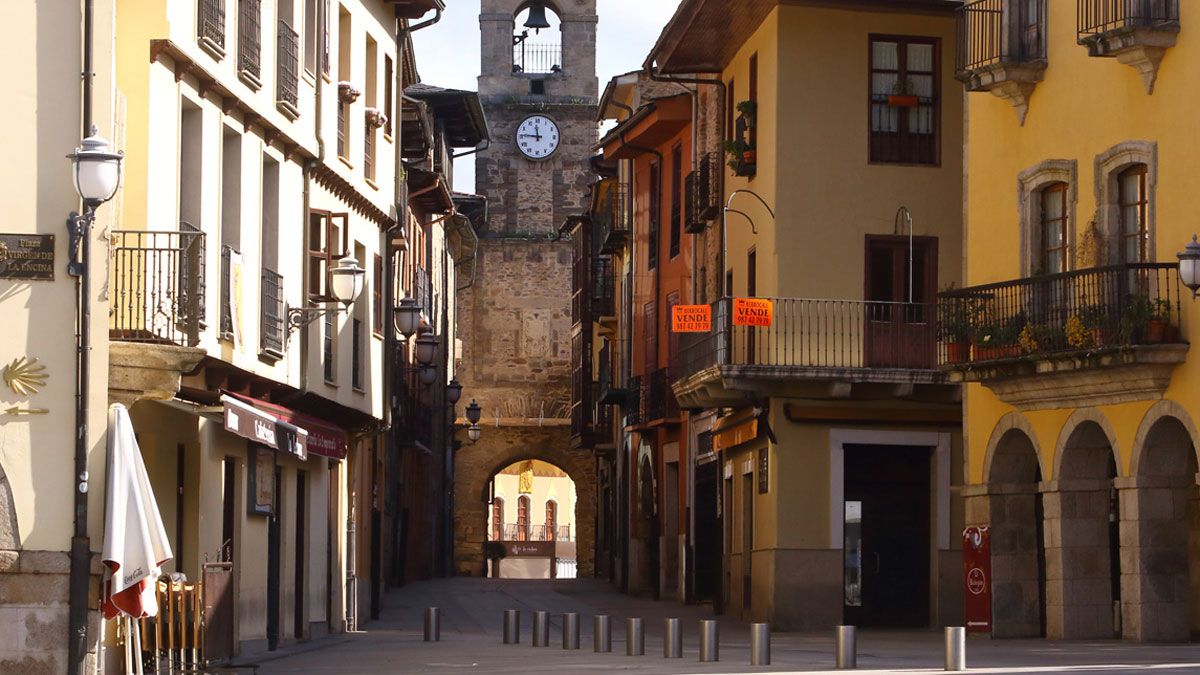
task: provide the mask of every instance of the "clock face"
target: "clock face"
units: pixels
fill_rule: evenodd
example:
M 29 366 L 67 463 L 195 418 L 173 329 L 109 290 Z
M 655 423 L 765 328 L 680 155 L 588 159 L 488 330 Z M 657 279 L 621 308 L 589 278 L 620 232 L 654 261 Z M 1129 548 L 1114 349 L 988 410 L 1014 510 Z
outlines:
M 552 119 L 543 115 L 531 115 L 523 120 L 517 129 L 516 138 L 517 146 L 524 155 L 531 159 L 543 159 L 554 153 L 558 146 L 560 139 L 558 126 Z

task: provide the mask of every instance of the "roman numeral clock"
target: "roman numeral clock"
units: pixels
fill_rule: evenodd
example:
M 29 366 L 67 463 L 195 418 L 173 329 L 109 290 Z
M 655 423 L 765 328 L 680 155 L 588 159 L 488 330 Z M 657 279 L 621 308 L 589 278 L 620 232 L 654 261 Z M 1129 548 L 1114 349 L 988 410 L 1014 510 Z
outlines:
M 560 132 L 557 123 L 551 118 L 542 114 L 534 114 L 527 117 L 518 125 L 515 138 L 519 151 L 527 158 L 533 160 L 541 160 L 547 158 L 557 150 L 560 140 Z

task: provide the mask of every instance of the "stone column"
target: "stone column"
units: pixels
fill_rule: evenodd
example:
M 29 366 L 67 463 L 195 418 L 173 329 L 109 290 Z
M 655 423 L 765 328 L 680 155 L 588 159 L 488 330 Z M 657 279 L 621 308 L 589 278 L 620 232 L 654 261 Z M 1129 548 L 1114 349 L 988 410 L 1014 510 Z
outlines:
M 1005 638 L 1024 637 L 1037 637 L 1041 636 L 1037 512 L 1037 487 L 1035 483 L 974 485 L 963 488 L 966 508 L 966 525 L 971 526 L 988 526 L 991 540 L 992 613 L 992 636 Z
M 1043 494 L 1045 559 L 1046 563 L 1046 632 L 1049 639 L 1108 639 L 1113 637 L 1113 615 L 1109 539 L 1110 492 L 1112 481 L 1108 479 L 1081 479 L 1042 482 L 1039 487 Z
M 1189 600 L 1191 594 L 1189 568 L 1189 534 L 1192 522 L 1192 503 L 1196 494 L 1194 478 L 1190 476 L 1140 476 L 1116 479 L 1115 483 L 1120 492 L 1120 523 L 1122 634 L 1125 639 L 1141 641 L 1187 641 L 1190 636 Z

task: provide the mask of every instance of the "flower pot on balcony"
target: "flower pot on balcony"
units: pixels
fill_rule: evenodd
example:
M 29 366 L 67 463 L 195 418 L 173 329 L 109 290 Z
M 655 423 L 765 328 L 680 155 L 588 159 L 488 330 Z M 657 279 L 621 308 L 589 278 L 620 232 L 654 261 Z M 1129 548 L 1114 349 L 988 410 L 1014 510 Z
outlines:
M 358 99 L 361 94 L 361 91 L 357 89 L 349 82 L 345 81 L 338 82 L 338 90 L 339 100 L 344 103 L 352 103 Z
M 887 104 L 891 107 L 900 107 L 907 108 L 916 107 L 919 103 L 917 95 L 907 95 L 893 94 L 887 96 Z
M 1167 325 L 1166 321 L 1159 319 L 1152 319 L 1147 322 L 1144 333 L 1144 341 L 1149 344 L 1156 344 L 1166 342 Z
M 756 149 L 748 149 L 743 151 L 742 156 L 742 161 L 744 165 L 756 165 Z
M 1118 336 L 1116 331 L 1110 328 L 1093 327 L 1090 331 L 1092 347 L 1102 347 L 1117 344 L 1118 340 Z
M 962 363 L 970 360 L 970 347 L 968 343 L 962 342 L 950 342 L 946 344 L 946 355 L 948 363 Z

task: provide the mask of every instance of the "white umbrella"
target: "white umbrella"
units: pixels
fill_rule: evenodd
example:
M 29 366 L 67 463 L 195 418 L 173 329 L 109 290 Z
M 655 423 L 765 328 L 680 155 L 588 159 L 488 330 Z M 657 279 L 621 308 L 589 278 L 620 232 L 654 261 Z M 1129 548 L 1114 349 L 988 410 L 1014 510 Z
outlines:
M 102 609 L 106 620 L 117 617 L 138 619 L 158 615 L 155 587 L 162 565 L 173 557 L 161 517 L 141 455 L 127 409 L 122 404 L 114 404 L 109 411 L 106 487 L 105 535 L 101 561 L 107 566 L 102 594 Z

